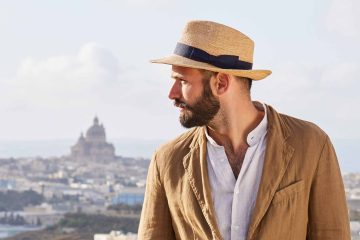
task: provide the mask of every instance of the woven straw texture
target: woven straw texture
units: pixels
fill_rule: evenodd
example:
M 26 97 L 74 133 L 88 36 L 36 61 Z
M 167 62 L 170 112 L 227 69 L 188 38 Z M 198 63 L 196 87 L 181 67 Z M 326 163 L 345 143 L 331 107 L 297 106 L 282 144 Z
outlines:
M 192 21 L 187 23 L 180 38 L 179 42 L 202 50 L 214 56 L 225 55 L 234 55 L 239 57 L 239 60 L 253 63 L 253 58 L 254 42 L 249 37 L 237 30 L 219 23 L 207 21 Z M 153 63 L 167 64 L 172 65 L 195 68 L 208 70 L 216 72 L 222 72 L 237 76 L 246 77 L 255 80 L 261 80 L 271 74 L 271 70 L 248 70 L 228 69 L 224 69 L 205 63 L 193 60 L 174 54 L 170 55 L 170 56 L 150 61 Z

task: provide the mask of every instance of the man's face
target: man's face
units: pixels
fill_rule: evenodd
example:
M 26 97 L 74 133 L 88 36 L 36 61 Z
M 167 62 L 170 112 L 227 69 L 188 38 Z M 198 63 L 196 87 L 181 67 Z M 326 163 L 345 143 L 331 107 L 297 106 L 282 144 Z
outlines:
M 174 101 L 174 105 L 180 108 L 180 115 L 179 119 L 181 124 L 185 127 L 188 128 L 207 125 L 214 117 L 220 109 L 220 105 L 219 101 L 212 93 L 210 85 L 210 76 L 207 78 L 203 76 L 202 72 L 196 69 L 181 67 L 177 66 L 173 66 L 172 77 L 175 81 L 169 93 L 169 98 Z

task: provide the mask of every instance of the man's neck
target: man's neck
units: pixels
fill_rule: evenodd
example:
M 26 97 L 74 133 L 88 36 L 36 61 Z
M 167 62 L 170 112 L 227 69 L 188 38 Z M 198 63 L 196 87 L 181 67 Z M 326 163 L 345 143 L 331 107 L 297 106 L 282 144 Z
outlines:
M 233 109 L 230 111 L 226 111 L 219 114 L 207 127 L 208 133 L 218 144 L 223 146 L 235 154 L 239 151 L 241 152 L 244 148 L 248 146 L 247 141 L 247 137 L 250 132 L 260 123 L 264 116 L 264 111 L 258 110 L 251 101 L 247 102 L 247 103 L 237 107 L 238 110 Z

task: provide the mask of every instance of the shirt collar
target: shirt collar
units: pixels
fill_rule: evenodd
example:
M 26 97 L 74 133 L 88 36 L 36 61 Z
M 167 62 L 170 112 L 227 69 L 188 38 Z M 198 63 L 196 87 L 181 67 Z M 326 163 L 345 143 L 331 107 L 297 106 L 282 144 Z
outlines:
M 267 117 L 267 112 L 265 104 L 260 102 L 253 102 L 253 103 L 257 109 L 264 111 L 264 116 L 260 123 L 248 134 L 247 138 L 247 142 L 250 147 L 253 146 L 260 141 L 262 137 L 266 134 L 267 130 L 267 126 L 268 122 Z M 205 132 L 207 140 L 212 146 L 217 147 L 221 147 L 222 149 L 222 146 L 218 145 L 215 141 L 208 133 L 207 128 L 205 128 Z
M 267 122 L 268 124 L 267 116 L 267 112 L 266 107 L 264 103 L 257 102 L 253 102 L 256 108 L 260 110 L 264 111 L 264 116 L 260 123 L 248 134 L 247 138 L 247 142 L 250 147 L 253 146 L 260 141 L 262 137 L 266 134 L 267 130 Z
M 205 132 L 207 140 L 212 146 L 219 148 L 223 148 L 223 146 L 217 144 L 215 141 L 208 133 L 207 127 L 205 127 Z

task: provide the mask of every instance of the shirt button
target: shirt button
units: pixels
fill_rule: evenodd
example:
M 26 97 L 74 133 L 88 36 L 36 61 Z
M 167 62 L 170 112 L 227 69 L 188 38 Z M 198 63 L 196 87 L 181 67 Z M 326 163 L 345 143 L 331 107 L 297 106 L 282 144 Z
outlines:
M 235 194 L 239 194 L 239 190 L 237 190 L 236 189 Z
M 220 162 L 224 162 L 224 159 L 220 159 Z

